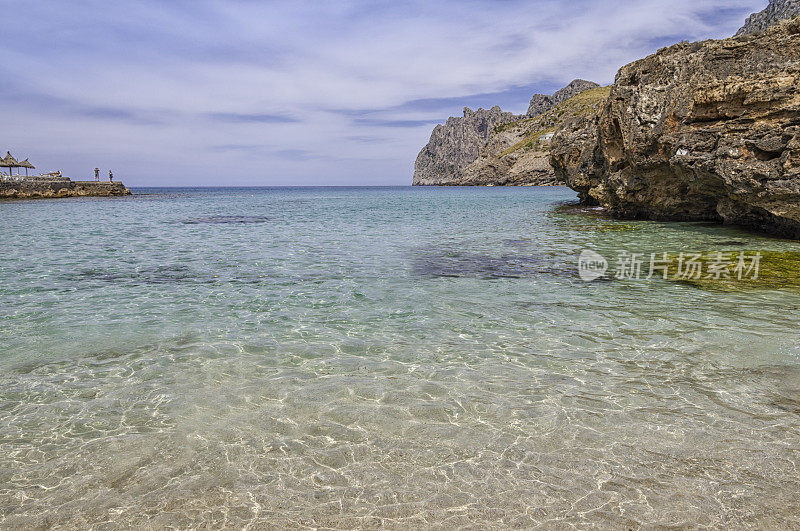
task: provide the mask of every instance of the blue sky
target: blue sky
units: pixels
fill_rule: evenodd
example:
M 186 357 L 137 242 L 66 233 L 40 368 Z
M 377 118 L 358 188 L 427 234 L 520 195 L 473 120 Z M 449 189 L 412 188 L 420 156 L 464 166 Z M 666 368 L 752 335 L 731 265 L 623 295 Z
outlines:
M 4 18 L 0 51 L 0 149 L 31 160 L 42 171 L 61 169 L 74 180 L 90 177 L 93 167 L 110 168 L 130 186 L 171 185 L 373 185 L 410 184 L 415 156 L 428 139 L 432 127 L 465 107 L 500 105 L 505 110 L 523 113 L 534 92 L 550 93 L 577 77 L 610 84 L 618 67 L 676 41 L 728 37 L 742 25 L 747 14 L 764 8 L 767 0 L 734 0 L 418 1 L 261 1 L 249 0 L 73 1 L 0 1 Z

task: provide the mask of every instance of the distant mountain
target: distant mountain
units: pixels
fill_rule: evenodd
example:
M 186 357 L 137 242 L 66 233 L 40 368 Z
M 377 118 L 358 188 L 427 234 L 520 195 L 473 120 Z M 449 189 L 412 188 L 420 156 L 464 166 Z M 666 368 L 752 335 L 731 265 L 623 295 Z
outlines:
M 547 159 L 548 154 L 535 164 L 516 168 L 527 168 L 509 182 L 503 171 L 497 171 L 484 165 L 474 166 L 480 156 L 490 162 L 505 151 L 534 133 L 530 128 L 542 129 L 539 123 L 534 124 L 531 119 L 544 114 L 583 91 L 599 87 L 596 83 L 583 80 L 575 80 L 552 95 L 534 95 L 525 116 L 502 111 L 497 105 L 488 110 L 483 109 L 473 110 L 465 108 L 463 117 L 450 117 L 444 125 L 436 125 L 428 142 L 416 158 L 413 185 L 444 185 L 541 184 L 542 174 L 553 175 Z M 515 156 L 505 159 L 504 163 L 539 145 L 538 140 L 524 149 L 514 149 Z M 464 172 L 469 169 L 470 175 L 465 179 Z M 545 128 L 553 130 L 549 121 Z M 506 124 L 513 124 L 513 127 L 505 128 Z
M 761 33 L 771 26 L 780 21 L 793 18 L 800 15 L 800 0 L 770 0 L 769 4 L 763 11 L 753 14 L 747 19 L 745 24 L 737 33 L 737 35 Z
M 495 126 L 513 121 L 520 118 L 512 113 L 502 111 L 498 105 L 488 110 L 464 108 L 463 117 L 450 117 L 444 125 L 438 125 L 434 128 L 429 141 L 419 154 L 415 162 L 413 185 L 429 185 L 448 184 L 458 180 L 463 170 L 478 157 L 480 148 L 485 144 Z

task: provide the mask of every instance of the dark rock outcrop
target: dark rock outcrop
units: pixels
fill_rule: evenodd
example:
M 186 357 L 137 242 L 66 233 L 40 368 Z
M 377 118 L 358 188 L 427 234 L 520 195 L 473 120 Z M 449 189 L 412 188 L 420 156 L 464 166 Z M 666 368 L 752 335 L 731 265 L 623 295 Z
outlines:
M 554 135 L 550 162 L 586 204 L 600 204 L 616 217 L 667 220 L 711 220 L 750 227 L 785 236 L 800 238 L 800 29 L 800 19 L 783 22 L 761 34 L 740 36 L 724 40 L 678 44 L 620 69 L 608 100 L 594 117 L 568 120 Z
M 769 4 L 762 12 L 752 14 L 747 20 L 745 24 L 737 33 L 737 35 L 760 33 L 764 31 L 771 26 L 779 22 L 796 16 L 800 16 L 800 0 L 770 0 Z

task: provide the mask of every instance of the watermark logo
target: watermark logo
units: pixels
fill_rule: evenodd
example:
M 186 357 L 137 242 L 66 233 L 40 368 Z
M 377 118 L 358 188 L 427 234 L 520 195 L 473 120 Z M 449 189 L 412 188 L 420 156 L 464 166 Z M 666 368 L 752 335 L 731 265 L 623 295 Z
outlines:
M 580 255 L 578 261 L 580 278 L 588 283 L 604 276 L 608 269 L 609 265 L 607 260 L 601 255 L 591 250 L 583 250 Z
M 618 251 L 614 271 L 609 275 L 618 280 L 632 280 L 660 278 L 667 280 L 749 280 L 754 281 L 759 279 L 759 269 L 762 256 L 760 252 L 725 253 L 721 252 L 711 253 L 633 253 L 626 251 Z M 579 275 L 582 280 L 589 282 L 603 277 L 609 269 L 608 260 L 597 252 L 590 250 L 583 250 L 579 257 Z

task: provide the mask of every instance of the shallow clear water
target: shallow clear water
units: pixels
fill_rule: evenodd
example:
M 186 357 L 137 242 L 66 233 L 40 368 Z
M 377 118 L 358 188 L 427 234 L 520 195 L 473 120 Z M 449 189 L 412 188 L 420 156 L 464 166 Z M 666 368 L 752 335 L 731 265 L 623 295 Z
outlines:
M 112 525 L 372 527 L 643 526 L 800 527 L 800 294 L 787 290 L 709 291 L 659 280 L 581 282 L 575 258 L 587 246 L 611 256 L 618 251 L 800 250 L 799 244 L 708 225 L 609 221 L 561 206 L 575 197 L 567 189 L 306 188 L 302 189 L 136 190 L 146 194 L 123 198 L 0 202 L 0 527 Z

